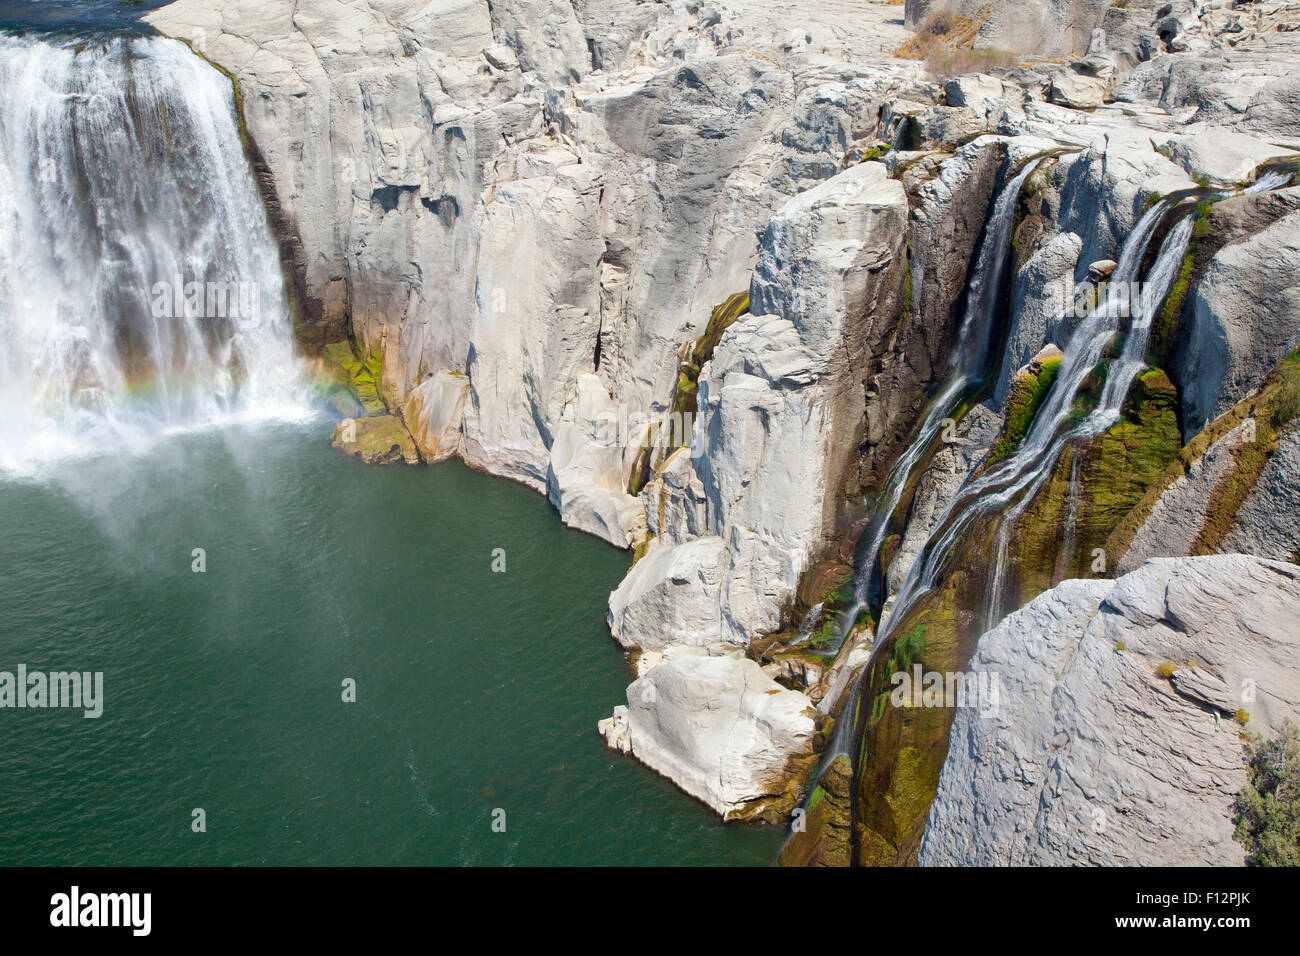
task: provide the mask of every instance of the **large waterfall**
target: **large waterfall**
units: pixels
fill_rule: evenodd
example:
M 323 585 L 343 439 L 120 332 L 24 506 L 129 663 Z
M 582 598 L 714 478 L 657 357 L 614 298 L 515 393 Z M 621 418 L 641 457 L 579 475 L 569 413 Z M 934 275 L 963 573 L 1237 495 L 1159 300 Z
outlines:
M 242 144 L 231 83 L 179 42 L 161 38 L 112 38 L 87 44 L 0 35 L 0 407 L 0 470 L 23 470 L 57 457 L 139 447 L 160 433 L 238 420 L 302 414 L 301 381 L 278 254 Z

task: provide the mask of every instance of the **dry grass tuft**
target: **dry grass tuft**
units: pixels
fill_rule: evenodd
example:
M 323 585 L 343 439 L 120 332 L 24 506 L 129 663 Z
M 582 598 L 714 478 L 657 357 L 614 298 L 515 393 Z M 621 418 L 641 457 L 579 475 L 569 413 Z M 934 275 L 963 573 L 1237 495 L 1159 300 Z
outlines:
M 991 10 L 991 6 L 982 9 L 978 18 L 970 18 L 942 10 L 933 12 L 918 26 L 916 34 L 905 43 L 893 51 L 894 56 L 905 59 L 924 60 L 931 79 L 942 80 L 966 73 L 1016 65 L 1018 58 L 1007 51 L 973 48 L 974 41 Z

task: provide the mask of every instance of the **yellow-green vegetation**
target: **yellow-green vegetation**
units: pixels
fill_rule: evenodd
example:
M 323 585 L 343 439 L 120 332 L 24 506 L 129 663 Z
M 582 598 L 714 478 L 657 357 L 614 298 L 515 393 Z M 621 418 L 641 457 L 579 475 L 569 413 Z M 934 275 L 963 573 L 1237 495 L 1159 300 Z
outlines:
M 1116 650 L 1120 651 L 1124 651 L 1126 648 L 1126 643 L 1123 641 L 1119 641 L 1115 643 Z
M 920 660 L 926 649 L 926 629 L 924 624 L 918 624 L 897 640 L 891 649 L 884 667 L 884 674 L 891 678 L 894 674 L 911 671 L 914 664 Z M 878 720 L 883 714 L 892 692 L 892 687 L 887 680 L 877 693 L 872 706 L 871 720 Z
M 697 413 L 698 377 L 703 367 L 711 358 L 723 334 L 732 324 L 749 310 L 749 293 L 747 289 L 733 294 L 712 310 L 704 333 L 692 343 L 683 347 L 670 408 L 671 413 L 679 416 Z M 644 447 L 640 451 L 629 478 L 628 493 L 637 495 L 653 474 L 651 464 L 654 448 Z M 679 437 L 685 443 L 690 437 L 685 428 Z
M 702 368 L 711 358 L 723 334 L 732 324 L 749 310 L 749 291 L 744 290 L 728 297 L 724 302 L 713 309 L 704 333 L 698 338 L 680 363 L 678 378 L 672 407 L 675 412 L 697 411 L 698 378 Z
M 632 565 L 634 566 L 644 556 L 655 536 L 651 534 L 647 534 L 644 538 L 635 544 L 633 548 L 633 556 Z
M 1083 486 L 1092 504 L 1090 512 L 1094 521 L 1100 526 L 1113 527 L 1140 499 L 1148 486 L 1158 478 L 1177 452 L 1181 440 L 1177 420 L 1177 389 L 1161 369 L 1149 369 L 1137 377 L 1121 419 L 1091 443 L 1085 455 L 1083 471 Z
M 364 416 L 373 416 L 386 414 L 388 410 L 380 392 L 383 370 L 382 356 L 378 350 L 364 357 L 358 355 L 348 342 L 338 342 L 324 346 L 325 381 L 342 385 L 359 402 Z
M 1275 738 L 1267 740 L 1258 735 L 1252 735 L 1247 745 L 1247 782 L 1238 795 L 1233 805 L 1234 839 L 1245 847 L 1247 864 L 1253 866 L 1300 866 L 1300 728 L 1288 718 Z
M 384 414 L 359 418 L 342 422 L 337 425 L 331 440 L 332 445 L 346 454 L 358 457 L 367 464 L 419 464 L 421 460 L 414 442 L 404 424 L 397 415 Z
M 993 7 L 991 3 L 980 8 L 974 18 L 943 11 L 932 12 L 918 27 L 917 32 L 908 41 L 893 51 L 893 55 L 903 59 L 925 60 L 928 74 L 935 79 L 945 79 L 965 73 L 985 71 L 991 68 L 1013 66 L 1018 58 L 1006 51 L 985 48 L 976 50 L 973 45 L 981 27 L 991 14 Z
M 1187 297 L 1194 279 L 1197 265 L 1196 244 L 1210 233 L 1209 215 L 1214 205 L 1210 201 L 1204 200 L 1198 203 L 1192 234 L 1178 272 L 1170 286 L 1154 323 L 1150 346 L 1150 351 L 1155 362 L 1162 363 L 1168 360 L 1178 323 L 1183 313 Z
M 1173 663 L 1168 661 L 1162 661 L 1157 667 L 1157 672 L 1158 676 L 1164 679 L 1170 679 L 1177 670 Z
M 1110 551 L 1108 542 L 1114 528 L 1140 503 L 1153 483 L 1159 481 L 1181 445 L 1177 417 L 1177 391 L 1161 370 L 1151 369 L 1138 376 L 1119 422 L 1076 451 L 1065 450 L 1017 524 L 1012 544 L 1016 569 L 1016 603 L 1024 603 L 1068 577 L 1091 576 L 1111 572 L 1118 557 Z M 1076 477 L 1072 546 L 1065 547 L 1066 528 L 1070 524 L 1071 484 Z M 1099 567 L 1093 562 L 1099 548 L 1107 562 Z
M 856 715 L 842 715 L 840 719 L 854 719 L 858 734 L 855 832 L 858 864 L 887 865 L 913 862 L 947 751 L 949 729 L 956 710 L 948 707 L 894 707 L 889 699 L 895 673 L 921 665 L 923 670 L 944 673 L 965 670 L 980 630 L 981 616 L 968 597 L 983 592 L 989 541 L 988 529 L 980 528 L 970 538 L 969 545 L 939 591 L 929 596 L 898 630 L 891 646 L 881 648 L 865 679 Z
M 872 146 L 864 151 L 861 160 L 863 162 L 875 160 L 888 153 L 892 148 L 890 144 L 886 143 Z
M 1044 359 L 1016 377 L 1008 396 L 1006 422 L 1003 430 L 990 452 L 987 462 L 991 464 L 1013 453 L 1026 435 L 1035 415 L 1049 391 L 1059 371 L 1062 356 L 1054 355 Z
M 1152 483 L 1142 498 L 1115 526 L 1105 545 L 1107 553 L 1116 561 L 1122 556 L 1164 492 L 1206 454 L 1210 447 L 1236 428 L 1254 419 L 1252 441 L 1244 441 L 1233 451 L 1234 467 L 1215 489 L 1207 506 L 1205 523 L 1189 550 L 1193 554 L 1214 554 L 1231 527 L 1237 512 L 1254 486 L 1287 427 L 1300 415 L 1300 350 L 1293 350 L 1279 364 L 1256 392 L 1213 421 L 1176 454 L 1157 480 Z
M 1234 721 L 1241 725 L 1245 725 L 1250 719 L 1249 714 L 1243 709 L 1238 709 L 1234 715 Z
M 1232 451 L 1235 467 L 1216 487 L 1207 506 L 1205 523 L 1189 550 L 1191 554 L 1210 554 L 1218 551 L 1240 508 L 1258 480 L 1284 431 L 1300 410 L 1300 351 L 1293 351 L 1278 366 L 1260 393 L 1267 392 L 1267 410 L 1255 418 L 1253 441 L 1243 441 Z

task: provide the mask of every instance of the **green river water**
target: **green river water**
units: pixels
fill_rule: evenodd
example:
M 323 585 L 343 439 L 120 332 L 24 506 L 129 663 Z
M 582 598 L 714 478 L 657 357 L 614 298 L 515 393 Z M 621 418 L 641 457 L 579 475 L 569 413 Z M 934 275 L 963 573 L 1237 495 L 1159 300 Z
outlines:
M 141 455 L 61 462 L 42 479 L 0 479 L 0 669 L 103 671 L 105 710 L 98 720 L 71 710 L 0 709 L 0 864 L 767 864 L 776 856 L 782 830 L 722 825 L 711 812 L 647 769 L 604 748 L 594 725 L 625 697 L 626 666 L 604 623 L 606 598 L 628 567 L 628 555 L 562 525 L 545 500 L 526 488 L 449 463 L 429 468 L 368 468 L 327 448 L 328 424 L 319 422 L 175 435 Z M 206 572 L 192 571 L 194 548 L 206 550 Z M 357 702 L 342 701 L 345 678 L 356 680 Z M 506 572 L 492 570 L 495 548 L 505 550 Z M 206 833 L 191 827 L 197 807 L 206 815 Z

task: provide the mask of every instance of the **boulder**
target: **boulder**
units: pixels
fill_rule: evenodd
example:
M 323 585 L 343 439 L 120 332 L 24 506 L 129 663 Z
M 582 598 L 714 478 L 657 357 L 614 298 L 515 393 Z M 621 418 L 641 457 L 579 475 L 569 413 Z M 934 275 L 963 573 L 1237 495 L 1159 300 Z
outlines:
M 611 633 L 624 648 L 642 650 L 661 649 L 670 644 L 706 646 L 718 643 L 723 638 L 720 605 L 722 579 L 726 563 L 726 542 L 718 536 L 705 536 L 677 545 L 654 542 L 610 596 L 608 617 Z
M 967 107 L 981 112 L 987 100 L 1022 99 L 1022 94 L 1019 86 L 1007 86 L 998 78 L 989 74 L 964 74 L 947 81 L 943 84 L 944 102 L 950 107 Z
M 623 749 L 714 809 L 726 819 L 787 814 L 801 794 L 798 782 L 791 783 L 787 764 L 812 761 L 815 727 L 811 702 L 800 692 L 786 690 L 765 675 L 756 662 L 744 657 L 685 655 L 666 660 L 629 686 L 626 716 L 619 712 L 600 727 L 611 746 Z
M 1251 135 L 1218 128 L 1210 128 L 1179 136 L 1171 142 L 1169 155 L 1172 160 L 1192 175 L 1206 175 L 1214 186 L 1235 186 L 1253 180 L 1258 169 L 1269 162 L 1295 156 L 1294 150 L 1275 146 Z
M 457 454 L 460 449 L 462 422 L 469 389 L 468 377 L 460 373 L 442 370 L 427 379 L 414 389 L 402 409 L 403 419 L 424 461 L 432 464 Z
M 1106 80 L 1067 69 L 1056 71 L 1052 74 L 1048 91 L 1049 103 L 1076 109 L 1095 109 L 1103 104 L 1109 87 Z

